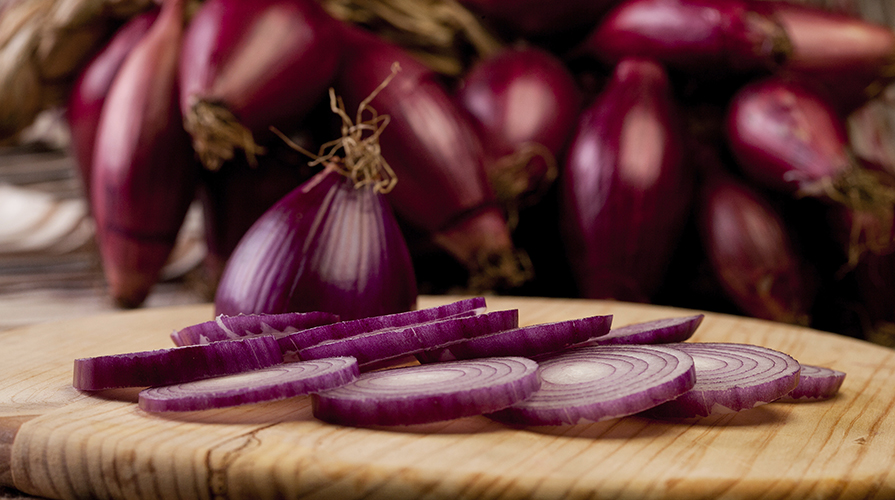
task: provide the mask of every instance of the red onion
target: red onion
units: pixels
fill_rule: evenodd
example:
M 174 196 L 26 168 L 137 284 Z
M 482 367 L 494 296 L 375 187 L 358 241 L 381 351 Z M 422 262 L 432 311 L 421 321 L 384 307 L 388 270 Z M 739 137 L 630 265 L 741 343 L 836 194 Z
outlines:
M 176 75 L 183 30 L 184 0 L 166 0 L 155 23 L 124 61 L 111 86 L 98 124 L 92 169 L 91 207 L 97 226 L 97 233 L 103 266 L 112 297 L 121 305 L 131 307 L 141 304 L 155 283 L 174 245 L 177 234 L 195 194 L 199 169 L 195 163 L 177 106 Z
M 647 301 L 661 283 L 686 218 L 691 199 L 692 175 L 684 166 L 667 76 L 662 67 L 652 61 L 641 59 L 627 59 L 618 64 L 607 87 L 580 117 L 561 177 L 561 222 L 567 255 L 582 296 L 589 298 L 613 298 L 622 300 Z
M 208 168 L 217 169 L 223 161 L 233 157 L 235 149 L 243 149 L 250 162 L 263 150 L 256 142 L 272 126 L 283 127 L 302 119 L 324 94 L 336 71 L 341 53 L 338 22 L 332 18 L 314 0 L 206 0 L 192 18 L 186 35 L 180 66 L 181 109 L 185 126 L 192 136 L 194 149 Z
M 650 409 L 645 415 L 662 418 L 690 418 L 742 411 L 777 400 L 792 391 L 799 382 L 800 364 L 789 355 L 757 345 L 722 343 L 681 343 L 674 346 L 693 358 L 696 371 L 696 383 L 691 389 L 679 397 Z
M 454 359 L 469 359 L 494 356 L 518 356 L 531 357 L 549 354 L 579 343 L 606 335 L 610 330 L 612 315 L 602 315 L 549 323 L 544 323 L 515 328 L 506 329 L 493 333 L 476 336 L 450 346 L 446 350 Z M 441 358 L 446 360 L 446 355 L 442 354 Z
M 314 394 L 313 415 L 322 420 L 336 424 L 358 426 L 381 425 L 406 425 L 428 423 L 494 412 L 529 397 L 540 385 L 537 374 L 537 363 L 526 358 L 510 357 L 500 357 L 463 361 L 457 361 L 384 370 L 364 373 L 355 381 L 337 388 Z
M 887 173 L 867 168 L 856 162 L 849 146 L 844 122 L 838 117 L 827 101 L 798 82 L 777 77 L 770 77 L 744 86 L 732 100 L 728 113 L 726 131 L 730 146 L 742 170 L 751 178 L 769 188 L 792 192 L 799 196 L 815 197 L 860 213 L 865 224 L 846 231 L 850 234 L 867 234 L 867 240 L 888 240 L 895 203 L 895 179 Z M 874 228 L 884 230 L 879 235 Z
M 144 36 L 158 16 L 159 9 L 155 8 L 149 11 L 135 16 L 118 29 L 104 47 L 85 64 L 72 87 L 66 110 L 71 139 L 72 156 L 79 168 L 86 196 L 90 196 L 90 182 L 96 134 L 102 108 L 115 76 L 129 53 Z
M 686 341 L 694 334 L 704 318 L 704 314 L 670 318 L 666 318 L 631 324 L 613 328 L 605 335 L 593 339 L 589 344 L 600 345 L 673 343 Z
M 302 349 L 327 341 L 355 336 L 362 334 L 379 332 L 440 321 L 455 317 L 478 315 L 487 311 L 484 297 L 475 297 L 470 299 L 465 299 L 440 306 L 391 314 L 366 317 L 338 322 L 309 329 L 282 338 L 280 344 L 282 349 L 285 354 L 295 353 Z
M 235 406 L 246 404 L 277 400 L 313 393 L 343 385 L 356 379 L 359 373 L 356 360 L 349 357 L 342 357 L 300 362 L 288 363 L 242 373 L 211 378 L 180 384 L 149 388 L 141 391 L 138 397 L 138 405 L 142 410 L 151 412 L 192 411 Z
M 192 325 L 175 331 L 170 335 L 176 346 L 202 344 L 220 340 L 225 340 L 257 335 L 273 335 L 278 338 L 300 331 L 323 325 L 332 324 L 339 321 L 339 316 L 331 313 L 315 311 L 302 313 L 295 312 L 278 314 L 243 314 L 235 316 L 218 315 L 215 320 Z
M 513 208 L 524 201 L 534 201 L 551 185 L 557 174 L 558 165 L 556 159 L 569 139 L 580 109 L 581 96 L 573 76 L 560 60 L 545 50 L 530 45 L 504 49 L 477 63 L 465 76 L 456 94 L 460 105 L 470 113 L 481 131 L 486 151 L 491 159 L 485 164 L 489 180 L 499 200 Z
M 395 63 L 401 68 L 388 86 L 378 93 L 369 105 L 378 112 L 391 117 L 390 125 L 382 134 L 380 140 L 382 155 L 394 171 L 399 181 L 388 197 L 398 216 L 408 224 L 431 237 L 433 241 L 470 270 L 473 287 L 483 289 L 498 285 L 516 286 L 527 279 L 511 239 L 507 223 L 486 178 L 482 145 L 468 118 L 454 102 L 437 75 L 398 46 L 358 29 L 348 27 L 345 31 L 345 57 L 337 82 L 339 93 L 351 109 L 373 92 L 377 84 L 390 74 Z
M 895 32 L 890 27 L 872 22 L 857 16 L 819 6 L 792 2 L 771 0 L 756 2 L 757 7 L 782 25 L 790 42 L 791 50 L 782 70 L 800 75 L 804 79 L 828 91 L 837 104 L 843 104 L 840 109 L 851 110 L 868 99 L 877 95 L 892 79 L 891 70 L 895 61 Z
M 670 67 L 698 73 L 716 75 L 720 72 L 744 72 L 773 69 L 787 57 L 790 50 L 789 41 L 781 25 L 774 18 L 759 13 L 748 0 L 626 0 L 610 11 L 587 37 L 577 50 L 608 63 L 614 64 L 626 57 L 642 57 L 653 58 Z
M 704 183 L 698 209 L 700 234 L 711 268 L 729 297 L 743 311 L 750 316 L 782 322 L 807 325 L 813 292 L 806 275 L 806 264 L 798 253 L 781 215 L 760 192 L 733 178 L 718 174 Z
M 458 0 L 465 6 L 503 29 L 526 38 L 559 35 L 570 30 L 586 27 L 594 23 L 613 5 L 620 0 L 490 0 Z
M 269 367 L 282 362 L 282 356 L 275 337 L 265 335 L 233 340 L 218 341 L 207 344 L 75 359 L 73 371 L 73 385 L 76 389 L 91 391 L 123 387 L 142 387 L 168 385 Z
M 595 422 L 635 414 L 677 397 L 691 389 L 696 381 L 693 358 L 681 351 L 670 347 L 629 345 L 625 346 L 594 346 L 577 348 L 539 360 L 538 374 L 541 380 L 541 387 L 532 396 L 501 411 L 488 415 L 498 421 L 524 425 L 573 425 L 586 422 Z
M 467 317 L 459 317 L 396 328 L 365 333 L 339 339 L 324 341 L 298 351 L 298 357 L 303 360 L 325 358 L 339 356 L 351 356 L 356 358 L 362 370 L 374 363 L 376 367 L 381 367 L 384 361 L 393 360 L 438 348 L 461 340 L 511 329 L 518 327 L 518 311 L 514 309 L 480 314 Z
M 820 400 L 832 398 L 838 393 L 846 376 L 844 372 L 825 367 L 802 364 L 798 384 L 791 392 L 781 398 L 779 401 Z

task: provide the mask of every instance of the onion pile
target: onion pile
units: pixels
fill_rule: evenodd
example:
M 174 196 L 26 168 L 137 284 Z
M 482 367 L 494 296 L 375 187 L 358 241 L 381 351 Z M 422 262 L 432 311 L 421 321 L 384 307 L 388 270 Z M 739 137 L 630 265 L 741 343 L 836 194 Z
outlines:
M 417 293 L 495 293 L 625 300 L 753 316 L 871 339 L 893 330 L 892 294 L 880 286 L 895 250 L 895 168 L 878 157 L 862 158 L 848 121 L 859 115 L 864 133 L 885 134 L 866 121 L 865 107 L 885 104 L 881 90 L 892 82 L 895 31 L 846 12 L 804 4 L 756 0 L 462 1 L 412 12 L 384 0 L 373 6 L 335 0 L 207 0 L 193 13 L 177 12 L 180 1 L 170 0 L 129 20 L 82 70 L 69 98 L 74 150 L 85 173 L 110 293 L 121 306 L 140 306 L 155 283 L 187 204 L 198 197 L 205 209 L 208 256 L 201 279 L 220 314 L 326 311 L 347 320 L 412 310 Z M 342 173 L 373 162 L 389 180 L 374 188 L 357 188 Z M 428 57 L 419 50 L 435 43 L 456 57 L 446 65 L 441 52 Z M 440 27 L 424 42 L 419 37 L 428 25 Z M 147 51 L 158 61 L 131 62 Z M 174 102 L 170 108 L 141 106 L 149 103 Z M 148 31 L 170 33 L 164 43 Z M 99 108 L 110 124 L 95 122 Z
M 247 316 L 188 326 L 178 331 L 217 331 L 210 323 L 232 331 L 226 340 L 199 339 L 204 343 L 158 350 L 76 359 L 72 386 L 88 393 L 116 387 L 145 387 L 138 396 L 139 407 L 147 412 L 196 411 L 312 395 L 314 416 L 326 422 L 355 426 L 411 425 L 481 415 L 513 425 L 571 425 L 636 415 L 664 418 L 687 418 L 742 411 L 775 401 L 826 400 L 836 396 L 846 375 L 832 368 L 800 364 L 789 355 L 757 345 L 684 341 L 702 324 L 703 314 L 659 319 L 623 326 L 611 336 L 611 314 L 518 327 L 518 309 L 487 311 L 480 297 L 422 310 L 311 326 L 314 315 Z M 281 338 L 303 339 L 305 347 L 292 354 L 280 348 Z M 284 335 L 269 326 L 288 324 L 297 331 Z M 424 363 L 416 363 L 410 355 L 419 355 Z

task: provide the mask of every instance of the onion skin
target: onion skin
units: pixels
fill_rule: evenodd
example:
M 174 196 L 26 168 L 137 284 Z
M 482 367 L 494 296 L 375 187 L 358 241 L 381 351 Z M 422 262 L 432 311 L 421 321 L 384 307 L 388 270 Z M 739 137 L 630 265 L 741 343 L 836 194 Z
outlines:
M 415 307 L 417 296 L 416 283 L 408 249 L 395 219 L 384 197 L 369 186 L 355 187 L 347 177 L 331 169 L 326 169 L 294 190 L 274 205 L 253 224 L 234 251 L 224 270 L 215 298 L 216 314 L 305 312 L 320 311 L 337 314 L 344 320 L 408 311 Z
M 153 9 L 147 12 L 136 15 L 115 32 L 105 46 L 87 62 L 74 83 L 67 103 L 66 116 L 71 136 L 71 152 L 80 172 L 85 194 L 89 196 L 94 147 L 101 111 L 115 76 L 129 53 L 148 31 L 157 17 L 159 10 Z
M 556 158 L 560 155 L 570 136 L 581 107 L 582 97 L 573 76 L 560 60 L 545 50 L 532 46 L 508 47 L 486 59 L 480 61 L 465 75 L 456 95 L 461 107 L 470 113 L 482 136 L 486 151 L 491 158 L 486 164 L 489 179 L 499 200 L 511 206 L 518 205 L 522 197 L 541 194 L 551 185 L 557 174 Z
M 430 236 L 435 243 L 467 267 L 474 276 L 497 270 L 499 284 L 517 285 L 520 277 L 512 265 L 506 273 L 494 264 L 513 260 L 516 253 L 505 218 L 490 187 L 484 168 L 484 152 L 478 136 L 467 116 L 457 105 L 435 73 L 398 46 L 366 32 L 345 26 L 345 55 L 336 86 L 337 93 L 343 97 L 348 109 L 356 109 L 392 71 L 395 62 L 402 68 L 370 104 L 381 115 L 390 115 L 391 121 L 380 137 L 382 155 L 394 171 L 399 182 L 387 197 L 401 220 Z
M 691 202 L 693 175 L 684 167 L 666 72 L 657 63 L 642 59 L 627 59 L 618 64 L 605 90 L 581 115 L 571 143 L 561 179 L 561 204 L 560 219 L 566 251 L 581 297 L 647 302 L 661 283 L 674 248 L 682 231 Z
M 91 207 L 97 226 L 97 234 L 103 267 L 111 296 L 122 307 L 136 307 L 142 303 L 155 283 L 173 247 L 179 230 L 196 190 L 199 169 L 193 158 L 186 132 L 182 129 L 177 103 L 176 75 L 182 32 L 184 1 L 166 0 L 156 22 L 123 63 L 109 91 L 98 125 L 91 183 Z
M 813 301 L 813 290 L 807 274 L 807 265 L 799 254 L 780 214 L 760 192 L 731 177 L 718 174 L 704 182 L 698 210 L 700 235 L 712 270 L 729 297 L 740 309 L 750 316 L 774 321 L 805 325 L 809 325 L 809 310 Z
M 192 18 L 185 38 L 180 67 L 181 109 L 186 127 L 193 137 L 193 144 L 204 165 L 211 169 L 219 168 L 222 162 L 233 157 L 235 148 L 243 148 L 250 162 L 261 149 L 256 142 L 262 142 L 270 126 L 283 127 L 302 119 L 324 95 L 336 72 L 341 54 L 338 21 L 332 18 L 313 0 L 209 0 L 204 2 Z M 232 115 L 228 124 L 224 120 L 211 122 L 204 111 Z M 252 136 L 235 141 L 227 134 L 244 135 L 246 131 Z M 225 132 L 228 125 L 234 125 L 234 131 Z
M 774 19 L 758 12 L 748 0 L 626 0 L 610 11 L 578 47 L 577 52 L 593 56 L 607 63 L 614 64 L 627 57 L 649 57 L 673 68 L 701 74 L 724 72 L 741 73 L 774 69 L 787 58 L 790 48 L 785 31 Z

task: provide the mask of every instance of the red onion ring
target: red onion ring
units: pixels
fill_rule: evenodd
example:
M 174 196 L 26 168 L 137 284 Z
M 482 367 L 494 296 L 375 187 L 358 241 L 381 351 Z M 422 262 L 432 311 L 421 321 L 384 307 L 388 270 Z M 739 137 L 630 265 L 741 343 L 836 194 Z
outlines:
M 844 372 L 825 367 L 802 364 L 798 385 L 788 394 L 779 399 L 782 401 L 817 400 L 829 399 L 836 395 L 839 391 L 846 376 Z
M 612 328 L 608 333 L 593 340 L 592 345 L 644 344 L 674 343 L 686 341 L 694 334 L 704 318 L 703 313 L 689 316 L 670 318 L 665 318 L 643 322 Z
M 456 361 L 364 373 L 354 382 L 314 395 L 314 416 L 330 423 L 358 426 L 371 425 L 408 425 L 434 422 L 494 412 L 529 397 L 540 385 L 537 373 L 537 363 L 529 359 L 516 357 L 498 357 L 464 361 Z
M 270 334 L 279 338 L 303 330 L 323 325 L 331 324 L 339 321 L 339 315 L 327 312 L 313 311 L 311 312 L 292 312 L 277 314 L 243 314 L 231 316 L 221 314 L 217 316 L 215 320 L 192 325 L 176 331 L 170 335 L 175 345 L 179 346 L 209 343 L 213 341 L 233 339 L 254 335 Z
M 558 425 L 600 421 L 634 414 L 646 410 L 683 394 L 693 387 L 696 379 L 693 359 L 681 350 L 665 346 L 589 346 L 577 348 L 541 360 L 538 372 L 542 387 L 529 398 L 506 409 L 488 416 L 503 422 L 527 425 Z
M 234 406 L 288 398 L 337 387 L 356 379 L 359 374 L 356 360 L 348 357 L 341 357 L 282 364 L 262 369 L 179 384 L 145 389 L 139 393 L 138 405 L 142 410 L 153 412 L 176 411 L 191 411 Z
M 726 343 L 679 343 L 675 347 L 690 355 L 694 359 L 697 381 L 691 390 L 677 398 L 662 404 L 646 412 L 649 416 L 663 418 L 679 418 L 702 417 L 716 414 L 736 412 L 771 402 L 787 394 L 797 385 L 799 380 L 800 364 L 789 355 L 757 345 Z

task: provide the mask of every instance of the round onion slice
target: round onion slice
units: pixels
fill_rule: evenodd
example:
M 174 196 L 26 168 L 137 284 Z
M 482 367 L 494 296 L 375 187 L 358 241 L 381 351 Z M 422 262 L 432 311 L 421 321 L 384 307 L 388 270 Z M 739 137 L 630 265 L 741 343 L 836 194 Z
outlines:
M 518 327 L 518 310 L 512 309 L 486 313 L 468 317 L 460 317 L 399 328 L 359 334 L 351 337 L 323 342 L 298 351 L 299 358 L 303 360 L 324 358 L 338 356 L 354 356 L 362 368 L 372 363 L 419 353 L 464 339 Z
M 703 313 L 691 316 L 672 318 L 665 318 L 622 326 L 611 329 L 608 334 L 599 337 L 593 340 L 593 344 L 604 345 L 631 344 L 658 344 L 682 342 L 689 339 L 699 326 L 704 318 Z
M 680 350 L 665 346 L 622 345 L 618 346 L 586 346 L 575 348 L 541 360 L 538 372 L 542 387 L 529 398 L 508 408 L 488 415 L 496 420 L 508 423 L 527 425 L 558 425 L 600 421 L 634 414 L 653 407 L 687 392 L 695 383 L 694 363 L 690 356 Z
M 263 368 L 282 363 L 282 356 L 276 338 L 266 335 L 233 340 L 227 340 L 198 345 L 112 355 L 75 359 L 73 371 L 73 386 L 77 389 L 89 391 L 124 387 L 140 387 L 168 385 Z
M 245 404 L 277 400 L 307 394 L 340 386 L 357 379 L 359 372 L 356 360 L 350 356 L 309 361 L 286 363 L 258 370 L 178 384 L 145 389 L 139 393 L 139 407 L 146 411 L 154 412 L 177 411 L 191 411 L 234 406 Z
M 529 359 L 518 357 L 496 357 L 465 361 L 455 361 L 363 373 L 354 382 L 314 395 L 314 416 L 334 424 L 361 426 L 366 425 L 409 425 L 433 422 L 494 412 L 529 397 L 538 388 L 537 363 Z
M 296 332 L 315 327 L 334 323 L 339 321 L 339 316 L 330 312 L 314 311 L 310 312 L 293 312 L 274 314 L 260 314 L 218 315 L 214 320 L 189 326 L 171 333 L 171 337 L 175 344 L 179 346 L 210 343 L 212 341 L 241 338 L 250 335 L 257 335 L 270 334 L 278 338 Z
M 831 398 L 837 394 L 845 378 L 846 374 L 840 371 L 825 367 L 802 364 L 798 385 L 788 394 L 779 399 L 783 401 L 808 400 L 819 400 Z
M 771 402 L 787 394 L 799 383 L 800 364 L 789 355 L 757 345 L 726 343 L 681 343 L 674 346 L 694 358 L 697 382 L 691 390 L 674 400 L 662 404 L 646 412 L 650 416 L 664 418 L 679 418 L 704 417 L 715 414 L 738 412 Z
M 539 324 L 505 330 L 468 339 L 449 347 L 448 351 L 457 359 L 468 359 L 497 356 L 521 356 L 530 357 L 555 352 L 586 340 L 604 335 L 610 331 L 612 315 L 603 315 L 550 323 Z

